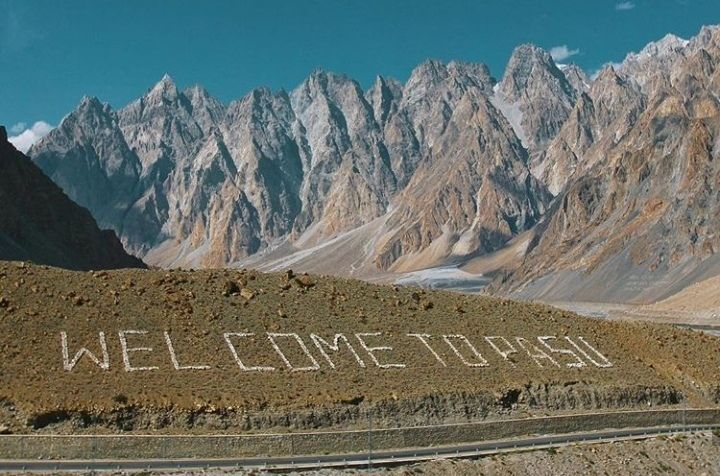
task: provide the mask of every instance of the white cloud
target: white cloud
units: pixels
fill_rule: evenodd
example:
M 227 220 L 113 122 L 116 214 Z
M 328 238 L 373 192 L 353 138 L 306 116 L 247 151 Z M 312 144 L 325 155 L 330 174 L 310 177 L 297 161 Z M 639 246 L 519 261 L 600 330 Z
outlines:
M 43 121 L 39 121 L 34 123 L 32 127 L 26 129 L 24 123 L 20 123 L 10 128 L 11 133 L 16 134 L 7 139 L 19 150 L 24 153 L 28 151 L 32 145 L 38 141 L 53 129 L 53 126 Z
M 23 122 L 20 122 L 11 127 L 10 127 L 8 132 L 12 135 L 17 135 L 24 131 L 27 128 L 27 124 Z
M 634 2 L 630 1 L 623 1 L 621 2 L 616 4 L 615 9 L 617 11 L 625 11 L 634 9 L 636 6 Z
M 572 56 L 576 55 L 580 53 L 580 49 L 571 49 L 566 45 L 559 45 L 561 46 L 556 46 L 550 49 L 550 54 L 554 61 L 557 62 L 562 61 Z

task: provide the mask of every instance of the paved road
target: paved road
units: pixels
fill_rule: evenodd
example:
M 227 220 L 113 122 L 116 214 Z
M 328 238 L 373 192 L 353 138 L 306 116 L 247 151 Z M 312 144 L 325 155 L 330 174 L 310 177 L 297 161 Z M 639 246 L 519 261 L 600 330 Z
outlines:
M 58 461 L 40 460 L 22 461 L 0 460 L 0 471 L 80 471 L 135 470 L 149 469 L 158 470 L 184 470 L 208 468 L 235 468 L 300 469 L 326 467 L 343 467 L 407 463 L 446 457 L 470 457 L 505 452 L 561 446 L 586 442 L 605 442 L 643 438 L 656 435 L 720 429 L 719 425 L 667 426 L 596 431 L 557 435 L 546 435 L 507 440 L 491 441 L 439 447 L 391 450 L 384 450 L 371 453 L 297 456 L 293 457 L 267 457 L 228 459 L 121 460 L 72 460 Z

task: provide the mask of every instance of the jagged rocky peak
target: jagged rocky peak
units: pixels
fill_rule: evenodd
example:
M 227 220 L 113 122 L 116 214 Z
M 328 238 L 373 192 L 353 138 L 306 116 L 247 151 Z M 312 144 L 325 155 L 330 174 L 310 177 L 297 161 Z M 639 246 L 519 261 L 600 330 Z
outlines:
M 387 159 L 381 129 L 376 121 L 374 112 L 358 83 L 345 76 L 323 71 L 316 71 L 291 93 L 292 108 L 300 124 L 299 148 L 308 154 L 303 168 L 306 172 L 300 192 L 303 209 L 296 223 L 296 230 L 301 231 L 313 223 L 323 236 L 329 236 L 359 225 L 380 215 L 385 209 L 389 195 L 395 191 L 394 178 Z
M 504 76 L 498 87 L 499 91 L 509 100 L 513 102 L 517 101 L 531 89 L 548 85 L 552 85 L 553 92 L 561 92 L 570 97 L 574 97 L 574 92 L 567 79 L 554 62 L 549 52 L 533 44 L 524 44 L 515 48 L 508 63 Z
M 648 44 L 637 54 L 630 54 L 630 56 L 643 57 L 660 57 L 672 54 L 681 50 L 688 45 L 689 41 L 672 34 L 668 34 L 660 40 Z
M 151 88 L 146 97 L 151 98 L 161 98 L 171 100 L 175 100 L 178 96 L 179 91 L 175 82 L 170 75 L 166 73 L 163 76 L 160 81 Z
M 637 68 L 647 63 L 662 63 L 674 60 L 677 56 L 681 55 L 690 42 L 672 34 L 669 34 L 660 40 L 648 44 L 638 53 L 629 53 L 621 65 L 621 69 Z
M 497 86 L 494 103 L 510 121 L 516 133 L 523 141 L 524 146 L 528 148 L 533 158 L 537 157 L 543 150 L 546 145 L 557 133 L 567 119 L 576 99 L 578 93 L 566 76 L 557 66 L 548 52 L 532 44 L 525 44 L 516 48 L 511 57 L 502 80 Z
M 683 56 L 690 42 L 674 35 L 669 34 L 660 40 L 648 44 L 639 53 L 629 53 L 618 68 L 618 72 L 633 79 L 648 95 L 650 87 L 654 83 L 661 82 L 666 79 L 673 63 Z
M 32 147 L 28 153 L 39 168 L 58 185 L 78 204 L 89 209 L 102 228 L 114 228 L 127 207 L 134 199 L 132 192 L 140 173 L 140 165 L 137 157 L 129 147 L 119 126 L 117 115 L 108 104 L 104 104 L 94 97 L 84 96 L 74 111 L 64 118 L 58 126 Z
M 65 116 L 57 127 L 51 131 L 47 136 L 36 143 L 31 147 L 27 154 L 34 158 L 46 148 L 48 144 L 53 143 L 55 149 L 62 145 L 62 150 L 73 146 L 76 139 L 87 139 L 89 136 L 84 133 L 86 129 L 90 133 L 89 137 L 92 137 L 92 130 L 96 128 L 105 121 L 102 120 L 105 111 L 110 111 L 97 98 L 85 95 L 81 99 L 75 109 Z M 58 140 L 64 135 L 62 142 Z
M 605 82 L 618 82 L 622 81 L 618 73 L 615 65 L 611 64 L 605 64 L 596 75 L 593 84 L 596 88 L 598 84 Z
M 572 176 L 592 167 L 598 156 L 587 154 L 588 149 L 594 146 L 597 149 L 609 147 L 625 135 L 634 124 L 643 107 L 643 96 L 637 84 L 617 74 L 612 65 L 607 65 L 594 80 L 587 92 L 581 92 L 565 123 L 536 162 L 533 171 L 545 184 L 553 195 L 559 195 Z
M 191 101 L 179 92 L 175 83 L 167 73 L 160 81 L 147 91 L 145 95 L 118 111 L 118 121 L 128 143 L 138 154 L 143 162 L 146 173 L 154 173 L 157 165 L 164 175 L 173 167 L 178 158 L 185 158 L 197 148 L 196 142 L 206 135 L 211 126 L 208 122 L 210 113 L 194 113 Z M 220 115 L 221 111 L 216 111 L 214 115 Z
M 248 114 L 252 112 L 252 106 L 270 98 L 271 94 L 267 88 L 257 88 L 252 90 L 246 95 L 239 99 L 231 101 L 228 105 L 226 113 L 225 122 L 231 124 L 238 119 L 245 118 Z
M 296 116 L 307 130 L 308 136 L 312 147 L 320 145 L 318 141 L 329 134 L 337 139 L 341 144 L 340 149 L 349 146 L 347 138 L 340 138 L 345 130 L 351 134 L 372 128 L 376 128 L 373 111 L 365 98 L 365 94 L 359 84 L 345 75 L 317 69 L 299 86 L 291 92 L 290 97 L 292 108 Z M 334 126 L 328 130 L 327 124 Z
M 96 109 L 103 109 L 103 103 L 96 97 L 92 96 L 84 95 L 81 99 L 78 105 L 77 109 L 83 110 Z
M 447 70 L 441 62 L 436 60 L 427 60 L 414 69 L 405 85 L 404 90 L 403 103 L 407 104 L 411 104 L 420 100 L 426 97 L 427 93 L 447 78 Z
M 600 72 L 593 83 L 590 93 L 596 108 L 597 119 L 601 127 L 606 127 L 617 117 L 626 116 L 629 112 L 635 118 L 643 104 L 643 96 L 637 83 L 631 78 L 621 76 L 612 65 L 607 65 Z
M 228 114 L 232 109 L 236 114 L 238 110 L 248 108 L 259 107 L 263 104 L 265 104 L 272 100 L 274 96 L 273 92 L 269 88 L 263 87 L 252 89 L 250 92 L 238 100 L 231 102 L 228 108 Z
M 401 97 L 402 93 L 403 85 L 396 79 L 392 77 L 387 77 L 378 75 L 371 89 L 371 91 L 389 95 L 390 96 L 397 99 L 397 98 Z
M 307 137 L 313 150 L 319 150 L 328 146 L 324 141 L 328 137 L 334 137 L 335 147 L 342 154 L 354 142 L 351 136 L 365 140 L 369 131 L 377 132 L 378 127 L 375 122 L 373 110 L 365 98 L 365 94 L 358 82 L 344 75 L 317 69 L 301 85 L 291 92 L 290 98 L 293 111 L 307 131 Z
M 628 87 L 632 80 L 626 77 L 620 75 L 613 65 L 605 65 L 597 75 L 590 89 L 590 95 L 596 101 L 602 98 L 615 97 L 617 94 L 620 88 Z
M 182 94 L 189 101 L 193 116 L 200 126 L 207 132 L 214 126 L 221 122 L 225 113 L 225 107 L 220 101 L 215 98 L 204 88 L 198 85 L 194 85 L 184 90 Z
M 718 73 L 717 65 L 720 64 L 720 55 L 714 57 L 703 47 L 690 50 L 678 62 L 678 67 L 673 69 L 670 75 L 670 82 L 674 88 L 678 90 L 686 99 L 691 100 L 699 99 L 698 96 L 707 94 L 704 85 L 712 82 L 711 78 Z M 702 105 L 698 103 L 702 109 L 707 109 L 708 104 L 705 100 Z M 720 85 L 720 81 L 716 81 L 716 88 Z M 717 89 L 711 92 L 717 95 L 718 91 Z M 714 99 L 708 98 L 709 102 L 714 102 Z
M 80 144 L 89 150 L 98 148 L 105 152 L 96 160 L 101 164 L 108 162 L 118 150 L 123 148 L 124 140 L 118 129 L 116 113 L 112 109 L 109 104 L 103 103 L 96 97 L 84 96 L 73 111 L 63 118 L 60 124 L 54 129 L 42 140 L 33 145 L 28 154 L 45 170 L 45 165 L 57 167 L 51 163 L 44 164 L 45 159 L 51 158 L 44 153 L 55 153 L 59 152 L 68 153 L 77 148 Z M 60 159 L 54 156 L 50 162 L 56 162 Z M 104 147 L 112 143 L 112 147 Z
M 713 49 L 720 49 L 720 25 L 711 25 L 709 26 L 703 26 L 698 35 L 689 41 L 688 46 L 693 49 L 702 48 L 710 50 Z
M 381 76 L 377 76 L 373 85 L 366 93 L 366 98 L 372 107 L 376 121 L 383 127 L 392 115 L 397 112 L 399 103 L 402 98 L 402 84 L 394 78 L 388 78 Z
M 410 134 L 418 143 L 418 150 L 430 149 L 445 129 L 453 112 L 466 94 L 471 91 L 485 97 L 491 94 L 494 82 L 486 66 L 479 64 L 452 62 L 446 65 L 436 60 L 428 60 L 414 69 L 403 90 L 403 97 L 400 105 L 402 120 L 407 121 L 408 125 L 394 124 L 393 136 L 397 132 L 407 139 Z
M 274 92 L 268 88 L 262 87 L 252 90 L 240 99 L 231 102 L 227 107 L 223 127 L 227 135 L 232 136 L 236 131 L 231 130 L 236 124 L 247 124 L 247 126 L 262 129 L 281 120 L 278 114 L 288 121 L 293 118 L 289 97 L 285 91 Z
M 592 81 L 582 68 L 574 64 L 567 64 L 559 67 L 572 87 L 578 95 L 583 92 L 587 92 L 590 88 Z
M 319 96 L 325 96 L 336 100 L 341 98 L 344 92 L 353 91 L 358 92 L 362 95 L 361 89 L 358 83 L 345 75 L 327 71 L 320 69 L 316 69 L 291 94 L 291 98 L 298 99 L 300 105 L 305 105 L 307 101 Z
M 144 121 L 161 116 L 175 115 L 179 113 L 185 116 L 189 116 L 190 112 L 190 102 L 183 96 L 179 92 L 177 86 L 171 77 L 166 73 L 160 80 L 141 97 L 119 110 L 120 123 L 124 126 Z
M 83 96 L 75 109 L 67 116 L 63 119 L 62 123 L 78 125 L 84 129 L 91 127 L 96 127 L 109 120 L 114 119 L 115 114 L 109 104 L 101 102 L 97 97 L 91 96 Z
M 274 149 L 289 148 L 286 155 L 278 150 L 269 150 L 264 152 L 264 157 L 269 160 L 283 160 L 297 155 L 290 143 L 294 141 L 292 127 L 295 117 L 290 104 L 290 99 L 285 91 L 273 92 L 268 88 L 256 88 L 239 100 L 231 102 L 227 110 L 221 129 L 226 142 L 233 155 L 238 159 L 250 151 L 266 148 Z
M 441 61 L 434 59 L 428 59 L 423 62 L 414 68 L 406 85 L 407 86 L 417 83 L 437 83 L 445 79 L 448 75 L 446 66 Z
M 224 108 L 223 104 L 209 93 L 209 91 L 200 85 L 193 85 L 182 91 L 181 95 L 185 97 L 191 104 L 193 108 L 204 107 L 210 107 L 222 110 Z
M 443 132 L 433 131 L 432 155 L 418 165 L 408 184 L 393 201 L 393 211 L 385 226 L 391 231 L 383 237 L 375 262 L 380 269 L 405 270 L 429 264 L 440 257 L 449 258 L 488 252 L 498 248 L 513 236 L 534 224 L 544 209 L 548 196 L 528 171 L 526 152 L 512 133 L 508 122 L 500 120 L 498 111 L 491 104 L 487 96 L 477 88 L 466 91 L 455 106 Z
M 204 102 L 209 101 L 214 99 L 210 94 L 207 89 L 202 86 L 198 84 L 189 87 L 182 91 L 182 94 L 186 96 L 192 102 Z
M 438 60 L 426 60 L 413 70 L 404 88 L 403 97 L 405 103 L 410 104 L 423 99 L 430 92 L 444 85 L 446 89 L 458 89 L 463 92 L 470 87 L 478 88 L 485 94 L 491 94 L 495 81 L 485 64 L 452 61 L 446 65 Z
M 619 68 L 606 67 L 595 80 L 590 92 L 594 111 L 577 125 L 591 131 L 593 138 L 589 147 L 576 147 L 570 121 L 557 137 L 568 139 L 561 145 L 570 150 L 578 166 L 560 192 L 551 210 L 536 229 L 530 250 L 513 276 L 504 278 L 506 289 L 523 282 L 515 288 L 522 297 L 561 300 L 634 300 L 640 302 L 663 298 L 678 283 L 706 273 L 717 273 L 720 268 L 715 254 L 720 247 L 718 235 L 718 196 L 712 185 L 720 183 L 720 167 L 716 161 L 720 115 L 714 83 L 720 58 L 720 49 L 713 48 L 715 31 L 707 29 L 689 43 L 674 37 L 667 37 L 628 57 Z M 555 164 L 572 163 L 572 159 L 562 161 L 562 147 L 555 149 Z
M 483 91 L 487 95 L 492 94 L 494 86 L 496 82 L 495 78 L 491 75 L 488 67 L 482 63 L 475 63 L 455 61 L 451 61 L 447 66 L 448 76 L 462 83 L 467 79 L 472 81 L 476 87 Z

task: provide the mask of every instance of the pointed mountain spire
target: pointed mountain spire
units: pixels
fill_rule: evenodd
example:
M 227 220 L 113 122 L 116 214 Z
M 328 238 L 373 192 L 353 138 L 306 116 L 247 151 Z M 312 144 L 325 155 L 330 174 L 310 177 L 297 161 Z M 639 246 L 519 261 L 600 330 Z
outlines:
M 171 100 L 177 99 L 179 93 L 176 85 L 173 79 L 169 74 L 165 73 L 164 75 L 158 83 L 156 83 L 146 96 L 151 97 L 159 97 Z
M 572 89 L 564 75 L 554 62 L 549 52 L 533 44 L 524 44 L 515 48 L 508 63 L 505 73 L 499 87 L 503 94 L 512 101 L 517 100 L 530 85 L 534 78 L 544 78 L 557 83 L 559 87 L 569 93 Z

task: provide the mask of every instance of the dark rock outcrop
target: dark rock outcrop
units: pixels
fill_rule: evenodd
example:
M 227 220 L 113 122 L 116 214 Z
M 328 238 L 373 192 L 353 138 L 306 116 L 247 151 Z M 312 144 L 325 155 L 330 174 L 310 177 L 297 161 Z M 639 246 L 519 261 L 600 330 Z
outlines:
M 18 151 L 8 142 L 5 128 L 0 125 L 0 260 L 25 260 L 77 270 L 145 267 L 142 261 L 126 253 L 113 231 L 99 229 L 90 213 L 70 200 L 31 160 Z

